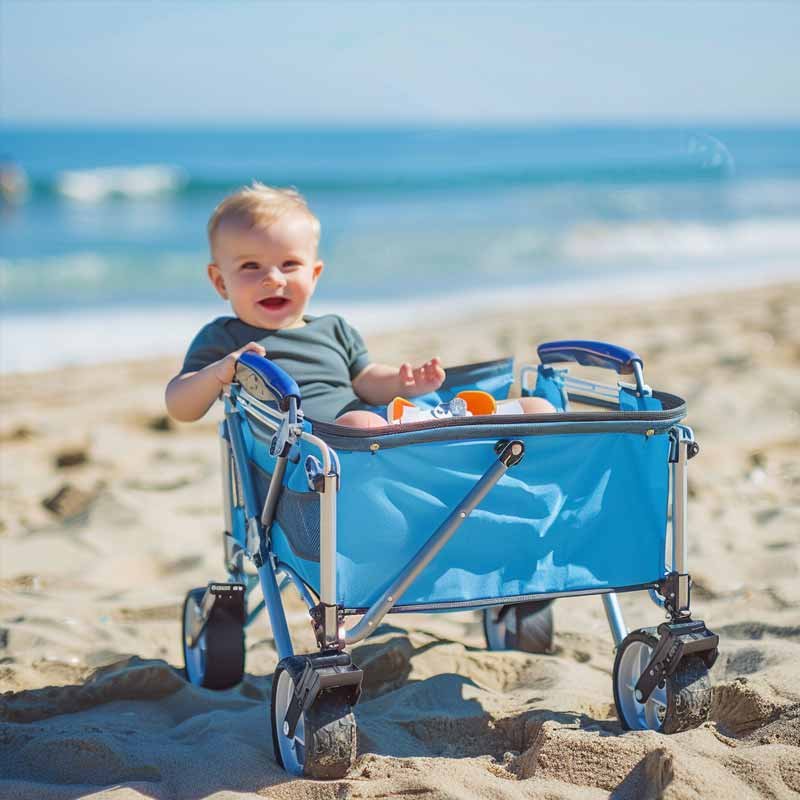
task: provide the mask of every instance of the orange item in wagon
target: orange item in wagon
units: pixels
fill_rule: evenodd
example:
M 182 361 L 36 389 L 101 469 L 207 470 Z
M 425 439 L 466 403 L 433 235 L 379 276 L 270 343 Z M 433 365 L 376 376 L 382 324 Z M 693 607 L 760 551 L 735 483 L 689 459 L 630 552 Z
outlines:
M 468 411 L 474 416 L 483 415 L 489 415 L 495 413 L 497 406 L 495 399 L 492 395 L 487 392 L 479 390 L 465 390 L 458 393 L 456 397 L 463 399 L 467 406 Z

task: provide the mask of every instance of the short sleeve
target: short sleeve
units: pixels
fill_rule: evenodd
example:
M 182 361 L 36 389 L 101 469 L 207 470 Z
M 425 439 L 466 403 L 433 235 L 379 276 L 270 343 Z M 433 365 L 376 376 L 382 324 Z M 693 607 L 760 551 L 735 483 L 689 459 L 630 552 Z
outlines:
M 234 339 L 224 327 L 225 318 L 218 318 L 201 329 L 195 337 L 190 345 L 179 374 L 198 371 L 220 359 L 237 349 Z
M 362 337 L 358 331 L 342 318 L 341 323 L 343 330 L 343 341 L 351 380 L 353 379 L 368 366 L 370 360 L 366 346 Z

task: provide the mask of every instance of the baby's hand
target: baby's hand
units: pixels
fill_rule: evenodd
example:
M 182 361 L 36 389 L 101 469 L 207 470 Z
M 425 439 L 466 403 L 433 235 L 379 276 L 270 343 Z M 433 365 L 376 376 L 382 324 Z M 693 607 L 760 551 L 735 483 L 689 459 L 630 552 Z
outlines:
M 250 342 L 216 362 L 214 374 L 221 385 L 226 385 L 231 383 L 234 377 L 236 364 L 240 356 L 246 352 L 253 352 L 261 356 L 266 356 L 266 351 L 263 346 L 255 342 Z
M 440 358 L 436 357 L 413 369 L 409 363 L 403 363 L 399 369 L 399 373 L 404 392 L 409 396 L 421 395 L 438 389 L 445 380 L 445 371 L 442 367 Z

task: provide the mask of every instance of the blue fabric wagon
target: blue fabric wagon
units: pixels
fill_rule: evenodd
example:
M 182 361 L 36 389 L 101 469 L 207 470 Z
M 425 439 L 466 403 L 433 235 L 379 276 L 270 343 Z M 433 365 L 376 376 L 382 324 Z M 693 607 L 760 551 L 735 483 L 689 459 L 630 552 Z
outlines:
M 613 677 L 614 697 L 622 728 L 674 732 L 698 725 L 707 718 L 711 697 L 708 672 L 717 654 L 717 637 L 691 616 L 686 551 L 686 463 L 699 449 L 685 424 L 686 403 L 674 395 L 653 391 L 644 383 L 642 359 L 625 348 L 599 342 L 561 341 L 539 346 L 540 365 L 521 368 L 521 393 L 548 398 L 558 414 L 459 417 L 362 430 L 304 419 L 300 391 L 290 376 L 265 359 L 248 352 L 240 359 L 221 422 L 226 580 L 189 591 L 184 607 L 183 642 L 187 677 L 192 683 L 217 689 L 237 684 L 244 673 L 244 630 L 266 607 L 280 661 L 273 677 L 271 715 L 276 760 L 291 774 L 328 778 L 343 776 L 355 757 L 356 725 L 351 709 L 359 697 L 362 675 L 346 650 L 375 630 L 386 613 L 480 609 L 488 647 L 546 652 L 552 640 L 552 599 L 585 594 L 601 594 L 617 651 Z M 463 389 L 481 389 L 505 400 L 514 379 L 511 359 L 447 369 L 447 381 L 438 392 L 415 401 L 431 405 L 448 401 Z M 319 647 L 316 653 L 295 656 L 281 600 L 281 589 L 292 584 L 307 604 Z M 644 589 L 668 614 L 668 622 L 628 633 L 615 594 Z M 633 376 L 634 382 L 611 385 L 574 377 L 562 364 L 570 362 Z M 259 587 L 262 597 L 256 604 L 250 596 Z

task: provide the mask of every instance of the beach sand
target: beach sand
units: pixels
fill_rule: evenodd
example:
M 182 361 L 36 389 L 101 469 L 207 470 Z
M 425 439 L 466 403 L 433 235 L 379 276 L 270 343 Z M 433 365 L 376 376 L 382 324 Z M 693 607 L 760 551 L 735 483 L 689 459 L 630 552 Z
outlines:
M 374 358 L 391 362 L 439 354 L 451 365 L 513 354 L 519 363 L 535 359 L 535 343 L 569 336 L 620 342 L 643 355 L 650 385 L 685 397 L 702 454 L 690 463 L 689 564 L 694 580 L 693 611 L 721 636 L 711 720 L 699 729 L 671 736 L 645 732 L 623 733 L 615 715 L 610 674 L 614 649 L 599 597 L 557 601 L 554 655 L 485 651 L 477 614 L 392 616 L 377 635 L 354 649 L 354 660 L 366 669 L 365 693 L 357 709 L 360 756 L 347 778 L 329 783 L 291 780 L 274 762 L 266 704 L 276 657 L 267 623 L 260 618 L 248 633 L 247 675 L 239 687 L 218 693 L 190 686 L 181 677 L 180 612 L 186 590 L 223 576 L 216 408 L 202 423 L 176 426 L 164 418 L 162 388 L 178 365 L 174 358 L 7 377 L 2 380 L 0 583 L 0 798 L 344 798 L 635 798 L 779 798 L 800 796 L 800 284 L 683 297 L 655 298 L 629 306 L 608 303 L 493 313 L 449 324 L 445 330 L 374 336 L 368 341 Z M 663 614 L 638 592 L 620 597 L 629 628 L 657 624 Z M 311 634 L 298 600 L 287 603 L 298 650 L 311 649 Z

